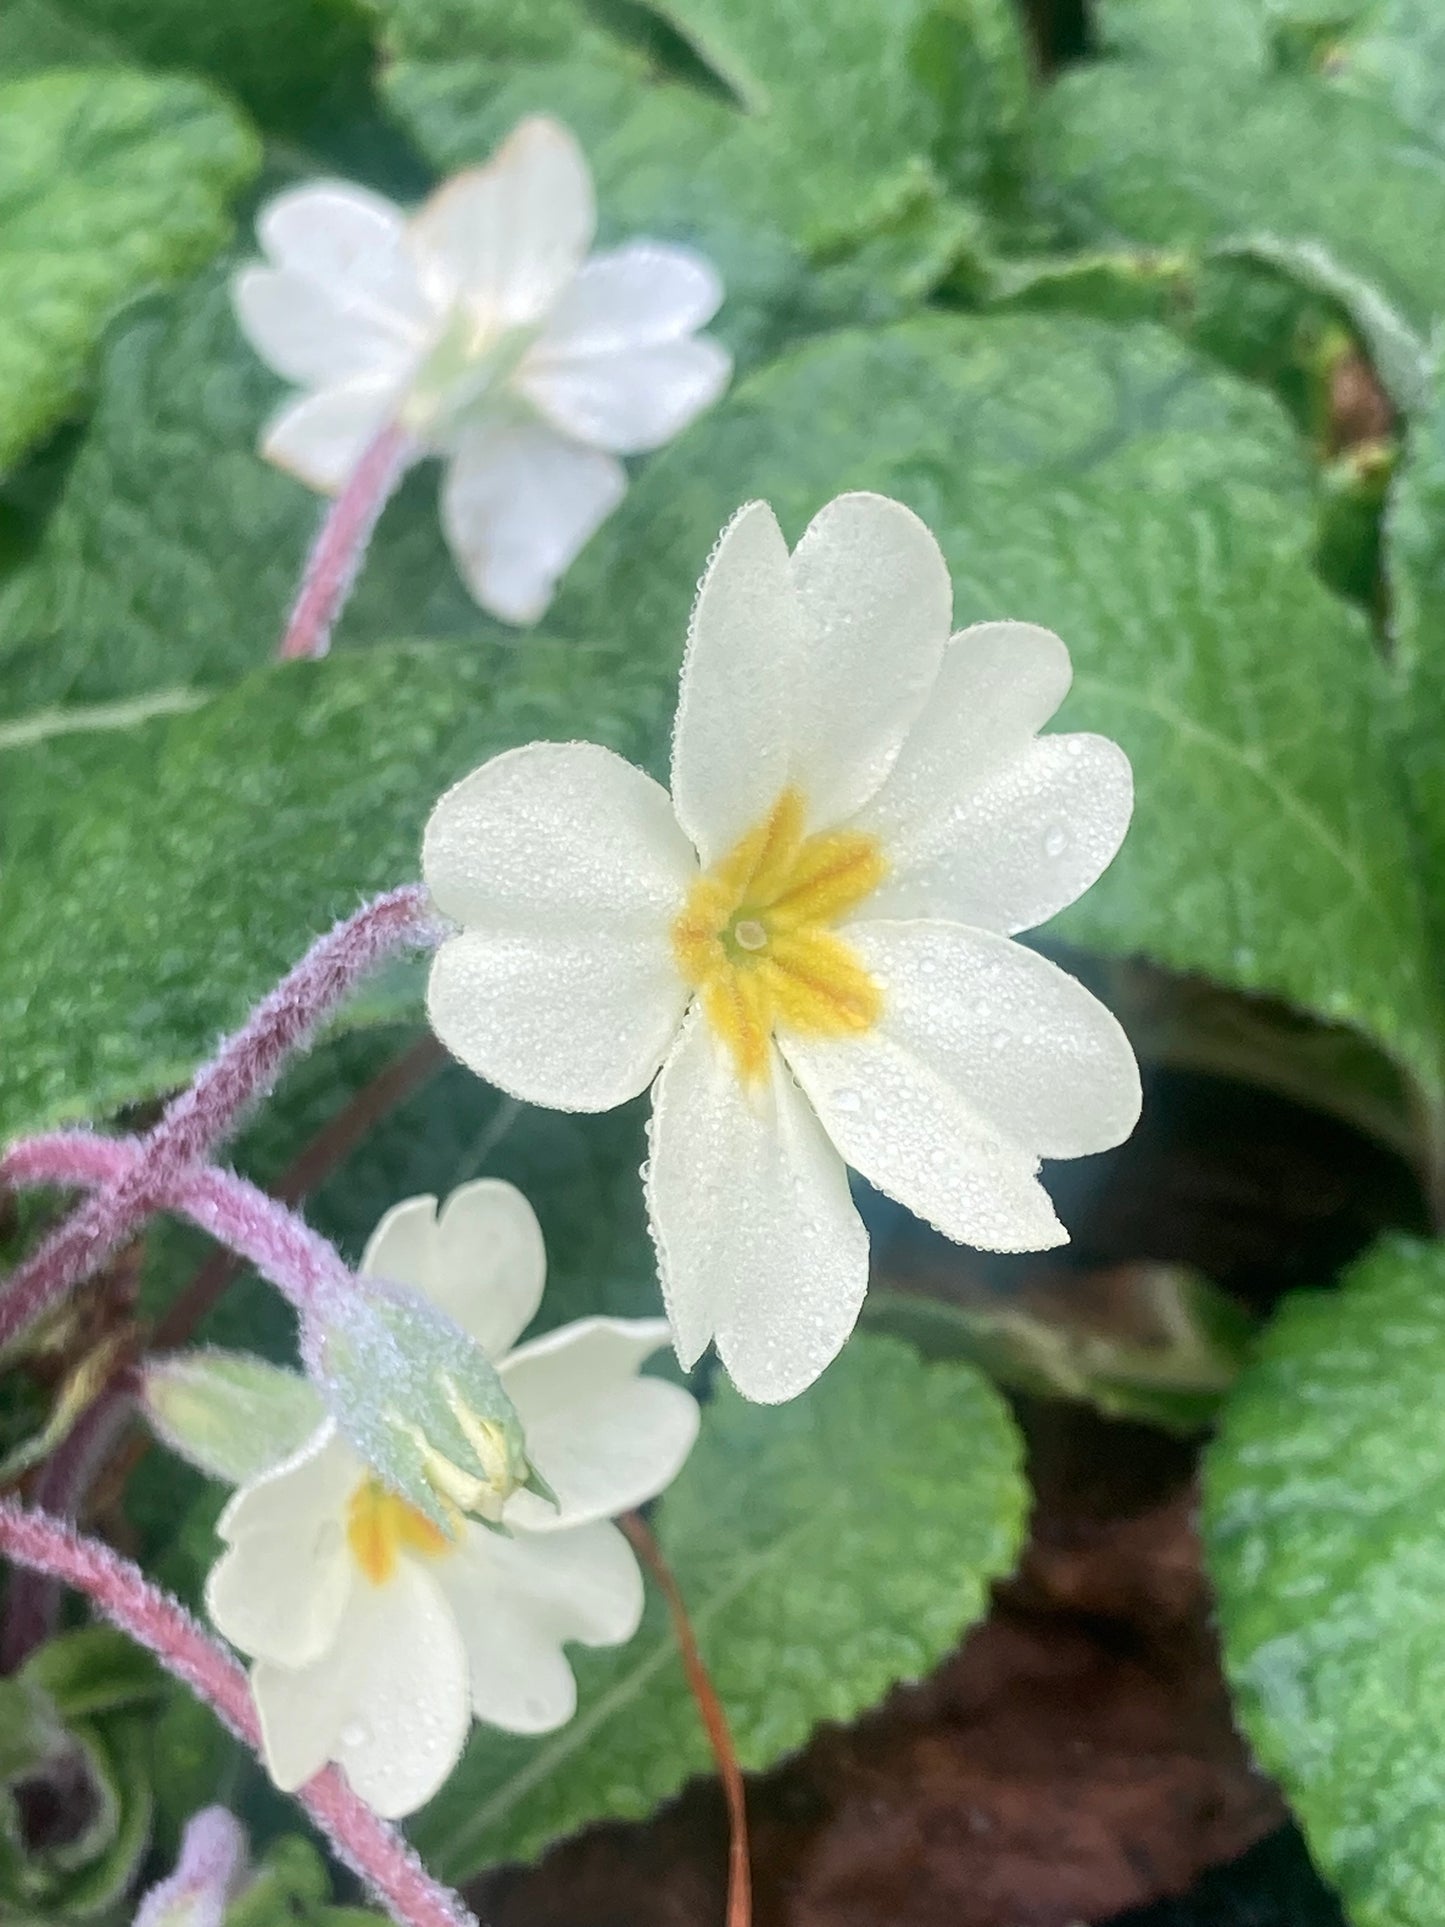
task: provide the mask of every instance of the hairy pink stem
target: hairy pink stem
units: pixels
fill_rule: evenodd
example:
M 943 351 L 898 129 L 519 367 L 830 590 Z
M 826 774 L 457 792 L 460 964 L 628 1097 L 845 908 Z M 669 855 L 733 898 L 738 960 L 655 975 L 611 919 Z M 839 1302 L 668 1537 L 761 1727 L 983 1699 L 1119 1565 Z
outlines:
M 287 1056 L 308 1039 L 322 1019 L 378 961 L 397 950 L 436 942 L 438 931 L 424 887 L 415 884 L 380 896 L 319 940 L 180 1095 L 141 1142 L 141 1153 L 52 1233 L 0 1286 L 0 1351 L 57 1298 L 100 1267 L 120 1243 L 135 1232 L 179 1174 L 195 1165 L 234 1127 L 243 1111 L 270 1088 Z M 9 1158 L 0 1162 L 0 1182 L 8 1177 Z
M 231 1731 L 259 1753 L 260 1734 L 248 1683 L 243 1671 L 174 1598 L 153 1586 L 137 1568 L 101 1543 L 82 1537 L 61 1521 L 9 1501 L 0 1501 L 0 1550 L 16 1564 L 44 1573 L 83 1592 L 108 1619 L 146 1648 L 211 1707 Z M 478 1927 L 459 1897 L 433 1880 L 401 1836 L 356 1795 L 337 1768 L 327 1767 L 300 1787 L 296 1797 L 345 1862 L 368 1884 L 400 1927 Z
M 156 1183 L 152 1203 L 181 1214 L 247 1261 L 288 1299 L 303 1317 L 325 1312 L 352 1289 L 352 1274 L 333 1246 L 292 1210 L 235 1173 L 207 1167 L 183 1169 Z M 89 1132 L 56 1132 L 21 1141 L 0 1162 L 0 1178 L 14 1187 L 42 1184 L 118 1187 L 146 1156 L 145 1142 L 105 1138 Z
M 332 628 L 354 584 L 381 512 L 419 451 L 416 441 L 397 423 L 387 423 L 364 450 L 352 474 L 328 508 L 305 565 L 302 582 L 278 651 L 278 659 L 319 658 L 327 653 Z

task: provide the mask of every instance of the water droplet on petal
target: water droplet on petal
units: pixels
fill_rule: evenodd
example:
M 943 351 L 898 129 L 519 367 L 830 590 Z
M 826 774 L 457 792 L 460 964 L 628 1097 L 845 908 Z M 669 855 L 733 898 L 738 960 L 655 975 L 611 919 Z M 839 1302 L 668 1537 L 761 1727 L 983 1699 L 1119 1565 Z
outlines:
M 1046 856 L 1052 859 L 1061 856 L 1068 846 L 1069 838 L 1065 827 L 1056 824 L 1047 831 L 1043 845 Z
M 1065 739 L 1066 752 L 1070 757 L 1077 758 L 1083 754 L 1085 745 L 1082 736 L 1070 736 Z
M 371 1737 L 371 1729 L 365 1721 L 357 1719 L 346 1723 L 340 1730 L 339 1739 L 342 1748 L 353 1749 L 363 1746 Z
M 1005 1029 L 999 1029 L 994 1032 L 990 1040 L 992 1048 L 996 1051 L 1002 1051 L 1012 1042 L 1012 1033 Z
M 832 1104 L 835 1109 L 844 1113 L 857 1113 L 861 1108 L 862 1101 L 859 1093 L 852 1088 L 845 1087 L 835 1090 L 832 1094 Z

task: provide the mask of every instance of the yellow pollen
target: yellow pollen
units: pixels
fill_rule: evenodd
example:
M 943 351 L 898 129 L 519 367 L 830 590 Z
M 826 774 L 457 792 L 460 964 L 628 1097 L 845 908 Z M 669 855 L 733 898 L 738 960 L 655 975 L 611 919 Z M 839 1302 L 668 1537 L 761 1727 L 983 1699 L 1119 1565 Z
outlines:
M 453 1540 L 419 1512 L 372 1477 L 364 1478 L 354 1491 L 347 1507 L 347 1540 L 359 1569 L 373 1585 L 381 1586 L 394 1575 L 400 1554 L 404 1549 L 431 1558 L 453 1551 Z
M 672 930 L 673 954 L 683 976 L 697 991 L 709 1022 L 731 1051 L 741 1077 L 750 1081 L 762 1076 L 768 1061 L 768 1041 L 776 1029 L 814 1038 L 862 1034 L 878 1020 L 883 994 L 849 945 L 830 927 L 874 891 L 887 871 L 877 840 L 860 832 L 842 830 L 804 835 L 806 808 L 801 794 L 791 787 L 783 791 L 764 820 L 747 832 L 692 888 Z

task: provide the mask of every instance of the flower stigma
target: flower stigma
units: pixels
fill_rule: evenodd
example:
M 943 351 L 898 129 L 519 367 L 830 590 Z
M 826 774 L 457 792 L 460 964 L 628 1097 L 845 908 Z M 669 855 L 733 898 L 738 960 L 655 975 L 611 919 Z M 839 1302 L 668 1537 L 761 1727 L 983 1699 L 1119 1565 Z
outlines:
M 460 1530 L 460 1519 L 450 1536 L 373 1476 L 366 1476 L 355 1489 L 347 1505 L 346 1534 L 351 1553 L 362 1574 L 375 1586 L 381 1586 L 393 1577 L 403 1550 L 433 1559 L 451 1552 Z
M 693 885 L 671 931 L 673 955 L 681 974 L 696 989 L 713 1030 L 729 1050 L 741 1079 L 753 1083 L 766 1071 L 769 1039 L 776 1028 L 811 1037 L 858 1036 L 871 1028 L 882 1012 L 883 992 L 833 925 L 867 898 L 883 880 L 887 867 L 876 838 L 858 831 L 836 830 L 805 835 L 806 803 L 800 792 L 789 786 L 767 814 Z

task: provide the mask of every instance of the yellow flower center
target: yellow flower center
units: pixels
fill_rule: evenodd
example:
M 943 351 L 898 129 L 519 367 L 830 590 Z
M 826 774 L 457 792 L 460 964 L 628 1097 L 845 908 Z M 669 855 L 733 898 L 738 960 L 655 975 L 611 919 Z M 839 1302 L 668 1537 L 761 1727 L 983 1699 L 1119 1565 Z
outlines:
M 439 1557 L 455 1549 L 453 1540 L 417 1510 L 370 1476 L 355 1488 L 347 1507 L 347 1540 L 359 1569 L 373 1585 L 381 1586 L 394 1575 L 401 1552 L 408 1551 L 427 1557 Z
M 685 979 L 696 988 L 708 1020 L 729 1048 L 743 1080 L 754 1081 L 765 1072 L 769 1039 L 777 1028 L 812 1038 L 862 1034 L 878 1020 L 883 994 L 850 947 L 830 926 L 878 887 L 887 869 L 876 839 L 856 831 L 835 831 L 804 835 L 805 802 L 796 789 L 785 788 L 766 817 L 694 884 L 671 931 L 674 957 Z

